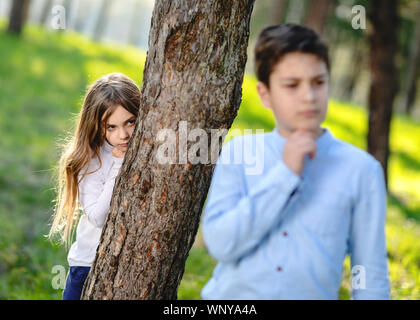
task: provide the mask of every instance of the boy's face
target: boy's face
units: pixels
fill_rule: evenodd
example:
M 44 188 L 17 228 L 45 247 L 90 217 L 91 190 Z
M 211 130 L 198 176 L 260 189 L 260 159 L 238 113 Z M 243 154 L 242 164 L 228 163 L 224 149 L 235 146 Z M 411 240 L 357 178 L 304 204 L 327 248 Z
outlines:
M 328 72 L 325 62 L 315 55 L 306 53 L 295 52 L 285 54 L 274 67 L 269 77 L 269 88 L 262 82 L 258 83 L 257 88 L 259 95 L 264 106 L 273 110 L 276 120 L 279 133 L 287 137 L 293 132 L 298 129 L 306 130 L 314 132 L 317 136 L 321 134 L 320 126 L 326 116 L 328 101 Z

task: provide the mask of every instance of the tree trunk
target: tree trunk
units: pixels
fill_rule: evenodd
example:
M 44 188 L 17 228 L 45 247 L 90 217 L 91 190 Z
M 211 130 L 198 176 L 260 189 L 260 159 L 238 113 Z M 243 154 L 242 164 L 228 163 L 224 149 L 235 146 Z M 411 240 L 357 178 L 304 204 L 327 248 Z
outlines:
M 202 128 L 208 133 L 212 129 L 229 129 L 239 109 L 249 33 L 249 23 L 254 0 L 209 0 L 197 1 L 175 0 L 156 0 L 149 37 L 149 50 L 145 67 L 139 116 L 119 175 L 116 179 L 109 215 L 103 229 L 96 257 L 82 293 L 82 299 L 176 299 L 186 260 L 198 229 L 202 209 L 208 191 L 215 161 L 193 164 L 190 157 L 185 159 L 184 149 L 191 151 L 192 140 L 185 144 L 185 128 L 179 121 L 186 121 L 189 129 Z M 174 142 L 179 160 L 172 164 L 163 164 L 158 159 L 158 153 L 162 143 L 156 138 L 163 129 L 172 129 L 178 138 Z M 217 137 L 217 145 L 210 153 L 218 155 L 221 147 Z M 209 140 L 204 139 L 206 148 L 210 145 Z
M 398 88 L 398 76 L 394 60 L 398 49 L 398 44 L 397 33 L 399 22 L 397 0 L 371 0 L 368 15 L 372 25 L 371 27 L 372 31 L 369 35 L 370 51 L 370 55 L 371 83 L 369 95 L 369 125 L 367 141 L 368 148 L 368 152 L 374 156 L 381 164 L 384 170 L 386 181 L 388 181 L 387 176 L 388 167 L 390 123 L 391 123 L 393 102 Z
M 418 76 L 420 73 L 420 66 L 419 62 L 417 62 L 416 75 L 412 83 L 411 82 L 410 88 L 407 95 L 406 106 L 406 113 L 409 117 L 410 116 L 412 115 L 414 106 L 416 101 L 417 93 L 418 80 Z
M 86 2 L 82 1 L 83 0 L 78 0 L 76 3 L 74 10 L 74 28 L 77 32 L 82 33 L 84 31 L 88 17 L 89 7 Z
M 353 97 L 353 92 L 356 85 L 357 81 L 365 66 L 364 63 L 365 52 L 364 51 L 364 44 L 358 39 L 354 39 L 353 44 L 352 50 L 353 48 L 352 61 L 350 64 L 350 69 L 346 73 L 346 77 L 344 83 L 344 88 L 343 97 L 346 99 L 351 101 Z
M 43 4 L 42 10 L 41 12 L 40 20 L 39 22 L 41 26 L 45 25 L 49 16 L 50 16 L 52 4 L 53 0 L 45 0 Z
M 13 0 L 12 7 L 11 5 L 10 18 L 7 32 L 13 33 L 19 35 L 21 34 L 24 23 L 27 17 L 29 6 L 29 0 Z
M 68 27 L 70 15 L 70 13 L 73 8 L 72 9 L 73 4 L 73 0 L 64 0 L 63 4 L 62 4 L 65 9 L 65 19 L 66 25 L 65 29 L 69 28 Z
M 323 35 L 328 16 L 334 5 L 333 0 L 309 0 L 306 11 L 305 20 L 305 25 L 313 29 L 320 34 Z
M 133 5 L 131 21 L 130 22 L 129 31 L 128 42 L 133 45 L 138 45 L 138 41 L 140 34 L 141 29 L 139 29 L 137 21 L 141 20 L 142 3 L 138 0 Z
M 108 15 L 108 11 L 111 4 L 111 0 L 102 0 L 102 3 L 99 12 L 94 32 L 93 37 L 95 41 L 99 41 L 102 37 L 106 26 L 106 23 Z
M 410 48 L 410 53 L 407 64 L 408 66 L 406 75 L 403 84 L 402 94 L 403 96 L 403 107 L 406 114 L 409 115 L 412 111 L 416 94 L 417 81 L 420 62 L 420 4 L 417 4 L 416 12 L 415 17 L 417 18 L 416 25 Z
M 305 0 L 290 0 L 288 4 L 286 20 L 285 22 L 288 23 L 293 23 L 300 24 L 304 15 L 305 9 Z
M 288 1 L 286 0 L 272 0 L 272 4 L 271 19 L 271 24 L 276 25 L 283 23 L 287 10 L 288 5 Z

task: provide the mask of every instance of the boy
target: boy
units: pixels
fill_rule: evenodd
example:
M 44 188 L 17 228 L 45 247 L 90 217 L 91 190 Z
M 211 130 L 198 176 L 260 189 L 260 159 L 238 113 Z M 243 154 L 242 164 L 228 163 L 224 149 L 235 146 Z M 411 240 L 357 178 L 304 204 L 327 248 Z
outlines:
M 263 135 L 263 145 L 256 143 L 254 147 L 264 166 L 262 175 L 246 175 L 246 163 L 221 162 L 221 158 L 230 159 L 250 140 L 243 137 L 234 138 L 224 147 L 215 170 L 203 219 L 203 236 L 210 254 L 219 261 L 211 278 L 202 291 L 203 299 L 338 299 L 344 257 L 349 253 L 353 272 L 357 269 L 352 288 L 353 299 L 389 299 L 389 285 L 385 236 L 386 193 L 382 168 L 378 162 L 367 153 L 335 138 L 327 129 L 319 127 L 326 117 L 328 98 L 329 62 L 327 46 L 314 31 L 304 26 L 286 24 L 266 28 L 261 32 L 255 49 L 256 71 L 259 82 L 257 88 L 262 104 L 273 110 L 277 126 L 272 132 Z

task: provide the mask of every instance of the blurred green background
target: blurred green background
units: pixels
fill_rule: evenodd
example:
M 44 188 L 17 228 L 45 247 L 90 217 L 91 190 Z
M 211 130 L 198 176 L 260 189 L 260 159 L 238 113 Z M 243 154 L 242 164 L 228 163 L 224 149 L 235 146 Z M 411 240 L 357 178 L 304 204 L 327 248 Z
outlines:
M 39 26 L 28 25 L 20 37 L 0 31 L 0 251 L 0 299 L 61 299 L 62 290 L 53 288 L 52 282 L 55 275 L 52 270 L 55 265 L 62 265 L 67 269 L 66 252 L 64 248 L 51 243 L 45 237 L 52 212 L 52 201 L 55 197 L 53 168 L 57 163 L 59 156 L 58 144 L 68 131 L 72 130 L 72 118 L 79 112 L 86 86 L 99 77 L 110 72 L 123 72 L 141 85 L 142 74 L 146 51 L 133 46 L 105 44 L 93 41 L 76 32 L 50 32 Z M 389 193 L 386 231 L 389 259 L 392 299 L 420 299 L 420 121 L 398 112 L 393 118 L 391 125 L 391 153 L 389 161 Z M 330 100 L 328 117 L 325 124 L 335 136 L 366 150 L 367 114 L 365 105 L 347 102 L 342 98 Z M 178 299 L 200 299 L 200 291 L 211 275 L 216 262 L 206 253 L 200 229 L 188 259 L 184 275 L 178 293 Z M 270 111 L 261 106 L 256 91 L 256 78 L 248 71 L 243 84 L 243 97 L 240 109 L 232 128 L 273 130 L 274 119 Z M 344 264 L 343 280 L 340 290 L 340 299 L 350 299 L 350 268 L 348 257 Z M 0 30 L 6 29 L 7 23 L 4 19 L 0 24 Z

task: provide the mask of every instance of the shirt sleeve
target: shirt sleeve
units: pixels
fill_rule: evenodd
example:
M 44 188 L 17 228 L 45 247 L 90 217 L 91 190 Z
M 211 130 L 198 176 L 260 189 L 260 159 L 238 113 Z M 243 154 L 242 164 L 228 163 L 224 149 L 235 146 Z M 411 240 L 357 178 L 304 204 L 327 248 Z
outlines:
M 284 209 L 291 198 L 295 198 L 300 185 L 300 178 L 279 159 L 278 163 L 267 172 L 248 192 L 244 192 L 244 179 L 242 166 L 237 164 L 227 164 L 220 162 L 220 158 L 225 158 L 224 152 L 232 153 L 234 148 L 227 144 L 223 148 L 214 172 L 205 209 L 202 228 L 204 241 L 210 254 L 219 261 L 226 262 L 237 260 L 254 249 L 262 242 L 264 237 L 278 224 L 283 216 Z M 234 157 L 231 153 L 228 158 L 232 159 Z
M 353 299 L 357 300 L 366 299 L 390 299 L 390 294 L 385 230 L 386 208 L 386 190 L 382 167 L 375 159 L 373 168 L 364 174 L 360 192 L 359 200 L 354 207 L 350 237 L 349 250 L 353 275 L 352 282 L 352 291 Z
M 117 158 L 112 155 L 112 165 L 107 175 L 105 177 L 99 170 L 93 173 L 87 175 L 79 182 L 79 198 L 84 213 L 92 224 L 99 228 L 102 228 L 104 224 L 110 208 L 110 204 L 115 181 L 124 158 Z

